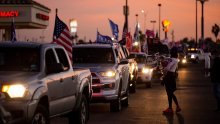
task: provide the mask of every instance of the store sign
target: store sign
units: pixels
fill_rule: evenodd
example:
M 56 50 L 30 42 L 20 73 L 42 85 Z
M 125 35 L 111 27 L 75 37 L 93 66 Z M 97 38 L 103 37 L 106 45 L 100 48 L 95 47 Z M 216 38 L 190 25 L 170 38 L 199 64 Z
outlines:
M 19 12 L 15 10 L 11 10 L 13 11 L 0 11 L 0 17 L 18 17 L 19 16 Z
M 42 19 L 40 20 L 48 21 L 49 20 L 49 16 L 39 13 L 37 13 L 36 16 L 37 19 Z

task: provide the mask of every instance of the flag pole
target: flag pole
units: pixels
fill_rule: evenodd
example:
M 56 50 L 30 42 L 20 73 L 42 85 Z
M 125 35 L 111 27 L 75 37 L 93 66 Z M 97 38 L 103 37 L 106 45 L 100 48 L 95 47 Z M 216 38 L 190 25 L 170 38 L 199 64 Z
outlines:
M 55 11 L 56 15 L 57 17 L 58 11 L 57 7 Z

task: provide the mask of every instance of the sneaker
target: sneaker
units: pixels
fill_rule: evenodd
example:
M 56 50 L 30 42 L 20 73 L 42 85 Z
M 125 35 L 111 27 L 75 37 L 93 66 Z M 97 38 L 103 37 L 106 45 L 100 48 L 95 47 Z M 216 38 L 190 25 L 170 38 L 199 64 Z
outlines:
M 171 108 L 167 108 L 167 109 L 162 112 L 164 113 L 173 113 L 173 109 Z
M 180 106 L 179 108 L 178 106 L 176 109 L 176 112 L 180 112 L 181 110 Z

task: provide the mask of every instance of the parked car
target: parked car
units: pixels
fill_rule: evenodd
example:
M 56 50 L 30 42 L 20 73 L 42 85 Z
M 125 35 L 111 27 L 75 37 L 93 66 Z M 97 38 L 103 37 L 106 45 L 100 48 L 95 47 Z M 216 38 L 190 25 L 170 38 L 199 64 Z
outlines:
M 110 111 L 113 112 L 120 111 L 122 106 L 128 106 L 129 84 L 129 70 L 128 61 L 125 57 L 121 47 L 115 44 L 82 44 L 80 45 L 74 45 L 73 48 L 73 58 L 74 68 L 89 68 L 92 73 L 92 90 L 93 88 L 92 101 L 94 103 L 104 103 L 102 102 L 110 103 Z
M 145 83 L 146 87 L 151 87 L 152 85 L 152 81 L 151 83 L 152 79 L 154 66 L 149 63 L 147 63 L 147 58 L 148 58 L 146 53 L 141 52 L 137 53 L 139 52 L 131 52 L 130 55 L 130 57 L 134 57 L 138 65 L 138 77 L 137 79 L 139 83 Z M 150 57 L 149 58 L 150 60 Z
M 85 124 L 87 122 L 89 115 L 89 105 L 91 98 L 92 91 L 91 87 L 91 83 L 92 79 L 90 69 L 73 70 L 71 62 L 64 48 L 56 44 L 46 44 L 26 42 L 17 42 L 13 43 L 9 42 L 2 42 L 0 45 L 0 102 L 2 106 L 2 111 L 7 114 L 9 114 L 10 118 L 7 123 L 29 123 L 33 124 L 42 123 L 49 124 L 49 118 L 62 115 L 68 115 L 70 124 L 71 123 Z

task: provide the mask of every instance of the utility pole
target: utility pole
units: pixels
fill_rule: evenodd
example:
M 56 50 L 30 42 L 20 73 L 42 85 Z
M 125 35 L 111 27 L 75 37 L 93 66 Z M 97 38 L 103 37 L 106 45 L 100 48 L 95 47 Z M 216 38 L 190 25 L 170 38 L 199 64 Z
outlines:
M 198 14 L 197 9 L 197 1 L 199 0 L 196 0 L 196 38 L 195 43 L 196 43 L 195 47 L 198 47 L 198 22 L 197 19 L 198 21 L 197 16 L 197 12 Z
M 158 21 L 159 25 L 159 41 L 160 39 L 160 30 L 161 18 L 161 8 L 160 10 L 161 6 L 161 3 L 158 4 L 159 8 L 159 23 Z

